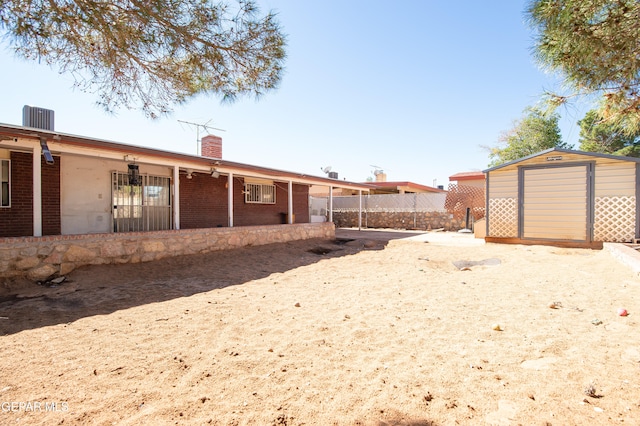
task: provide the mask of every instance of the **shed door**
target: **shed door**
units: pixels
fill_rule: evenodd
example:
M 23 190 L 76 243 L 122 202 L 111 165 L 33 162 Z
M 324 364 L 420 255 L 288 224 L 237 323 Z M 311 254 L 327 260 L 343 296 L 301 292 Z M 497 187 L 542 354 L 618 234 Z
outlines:
M 588 166 L 584 165 L 574 166 L 531 169 L 525 169 L 523 175 L 522 238 L 587 241 L 588 201 Z

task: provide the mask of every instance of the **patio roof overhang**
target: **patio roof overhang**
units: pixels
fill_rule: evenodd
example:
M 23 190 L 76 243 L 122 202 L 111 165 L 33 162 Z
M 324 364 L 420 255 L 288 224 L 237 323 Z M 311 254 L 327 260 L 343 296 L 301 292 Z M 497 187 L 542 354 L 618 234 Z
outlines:
M 297 184 L 316 185 L 322 185 L 334 188 L 342 188 L 368 192 L 370 187 L 364 184 L 322 177 L 219 159 L 162 150 L 69 134 L 48 130 L 5 124 L 0 124 L 0 148 L 19 150 L 32 150 L 32 145 L 40 144 L 41 140 L 45 140 L 50 151 L 54 154 L 60 154 L 64 153 L 97 158 L 104 158 L 125 161 L 134 161 L 139 164 L 146 164 L 163 165 L 169 167 L 178 167 L 182 170 L 189 170 L 195 172 L 210 173 L 214 167 L 220 174 L 251 177 L 283 181 L 290 181 Z

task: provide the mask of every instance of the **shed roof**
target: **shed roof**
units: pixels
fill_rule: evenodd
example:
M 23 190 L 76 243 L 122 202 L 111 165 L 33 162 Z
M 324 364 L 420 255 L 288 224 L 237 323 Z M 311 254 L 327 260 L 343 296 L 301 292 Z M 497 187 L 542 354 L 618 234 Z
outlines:
M 563 154 L 573 154 L 596 158 L 604 158 L 622 161 L 627 161 L 636 163 L 640 163 L 640 158 L 621 156 L 599 153 L 557 148 L 551 148 L 516 160 L 515 160 L 484 170 L 483 173 L 487 173 L 519 163 L 528 160 L 553 153 Z

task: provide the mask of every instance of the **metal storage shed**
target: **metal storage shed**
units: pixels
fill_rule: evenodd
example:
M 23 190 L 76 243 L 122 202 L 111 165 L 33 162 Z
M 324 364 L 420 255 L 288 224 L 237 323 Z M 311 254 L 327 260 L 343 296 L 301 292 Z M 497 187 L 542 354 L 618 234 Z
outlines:
M 486 178 L 486 241 L 525 244 L 542 244 L 572 247 L 602 248 L 602 242 L 631 242 L 640 237 L 638 233 L 640 213 L 637 201 L 639 194 L 640 159 L 553 148 L 509 163 L 485 170 Z

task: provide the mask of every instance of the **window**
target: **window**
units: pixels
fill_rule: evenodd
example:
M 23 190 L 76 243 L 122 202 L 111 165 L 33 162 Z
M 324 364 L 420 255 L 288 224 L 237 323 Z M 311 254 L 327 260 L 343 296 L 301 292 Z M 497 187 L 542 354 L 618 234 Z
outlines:
M 9 168 L 10 164 L 9 160 L 0 160 L 0 207 L 10 207 L 10 195 Z
M 245 183 L 245 202 L 248 203 L 271 204 L 276 204 L 275 185 L 267 185 L 261 184 Z

